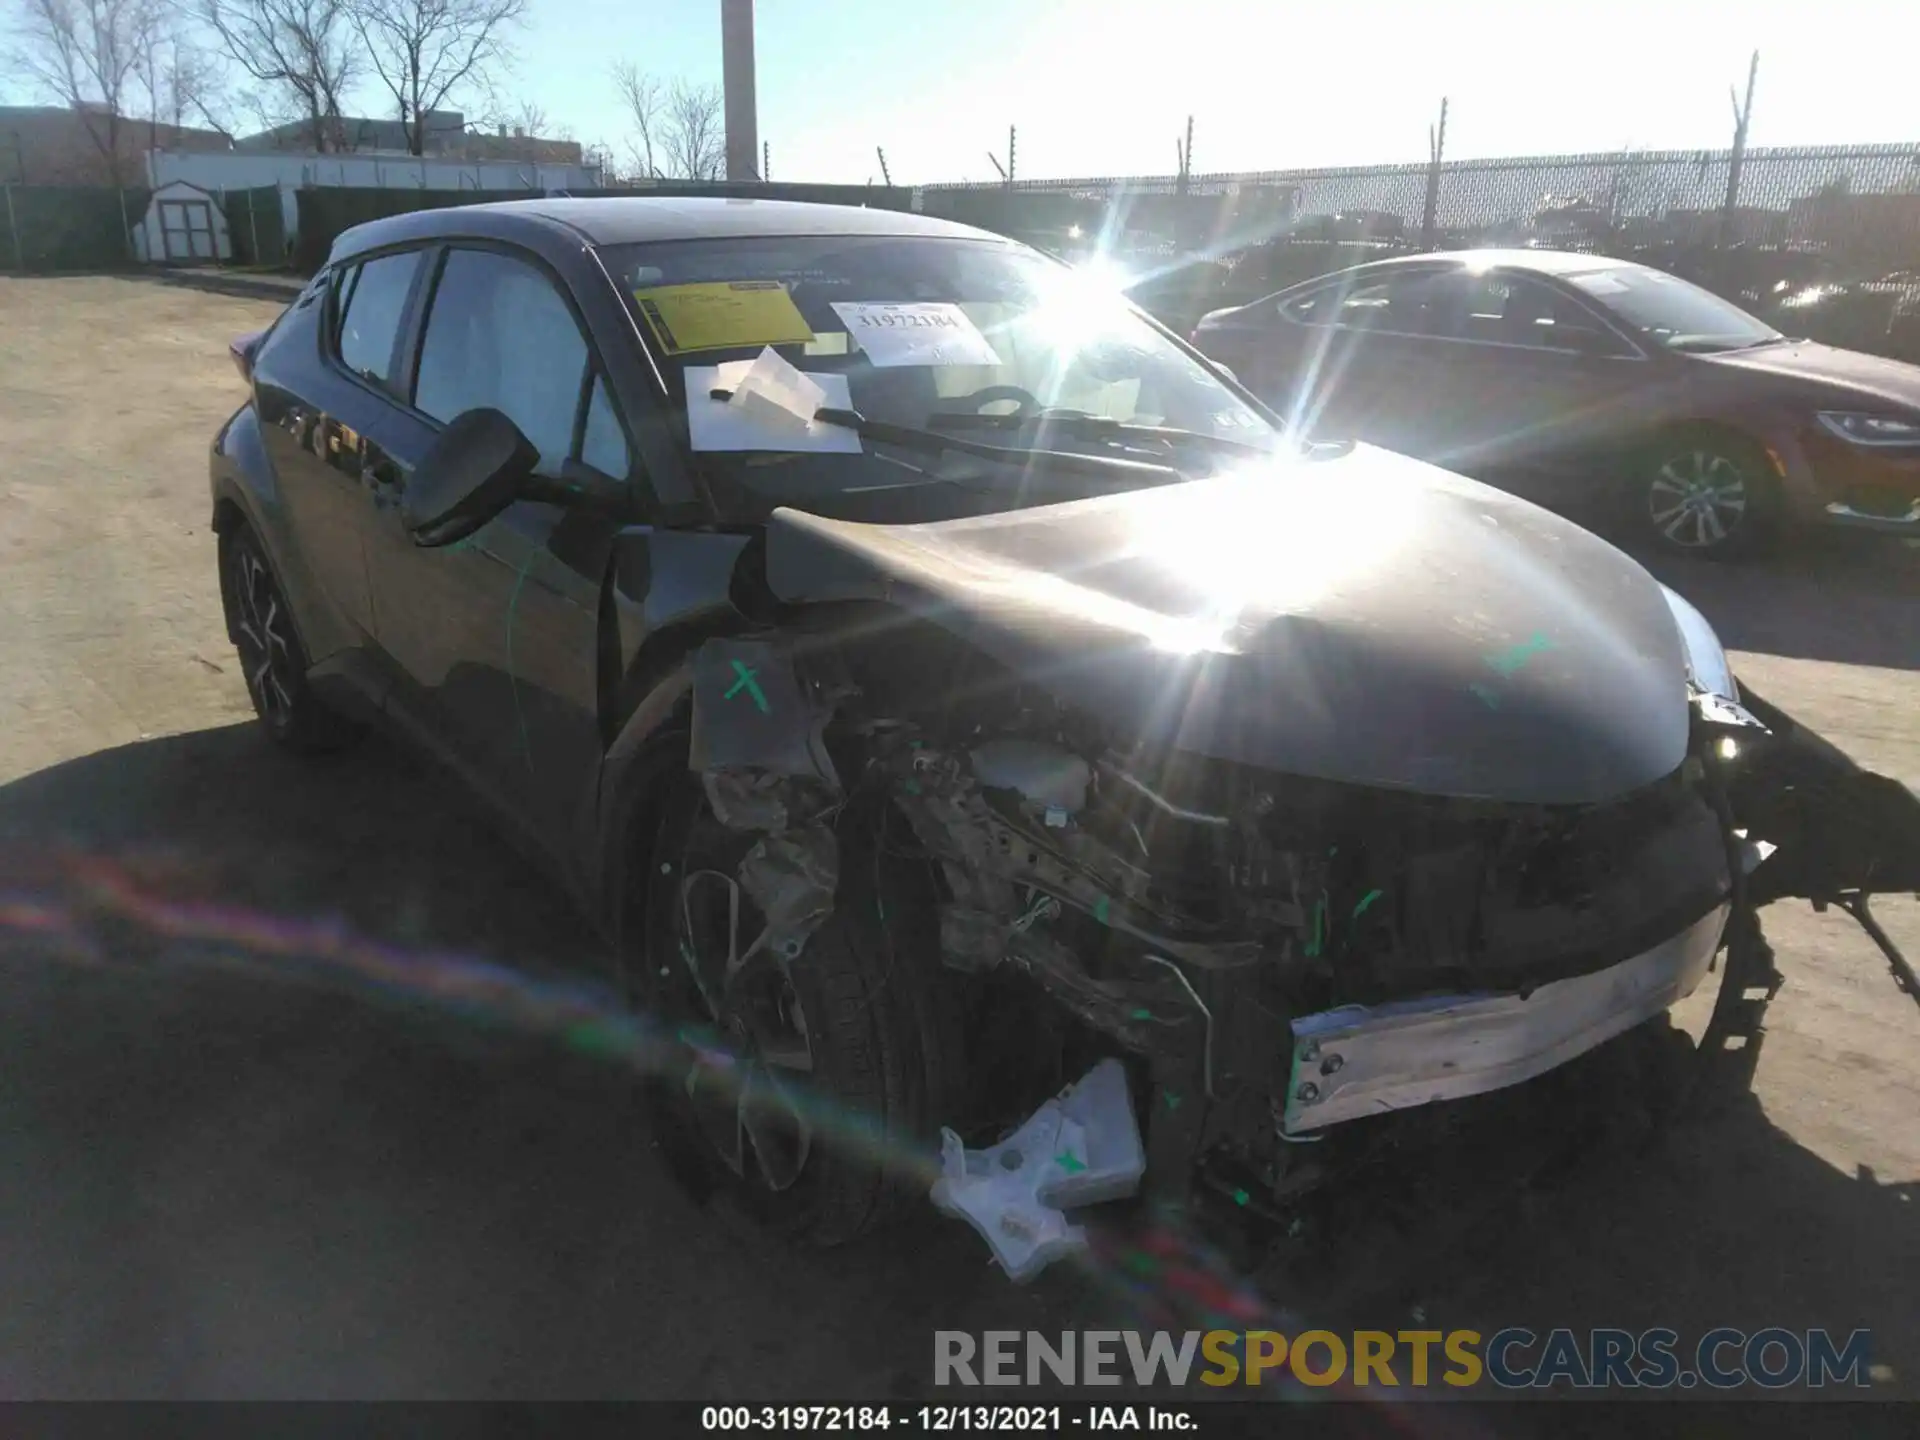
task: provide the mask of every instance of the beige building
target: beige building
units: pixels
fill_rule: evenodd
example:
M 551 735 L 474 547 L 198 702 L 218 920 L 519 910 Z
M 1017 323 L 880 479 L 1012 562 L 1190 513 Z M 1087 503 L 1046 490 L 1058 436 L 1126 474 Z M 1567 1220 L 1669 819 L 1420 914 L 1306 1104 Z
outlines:
M 432 110 L 424 113 L 423 148 L 425 157 L 472 161 L 505 161 L 539 165 L 581 165 L 583 147 L 577 142 L 536 137 L 501 126 L 494 130 L 470 126 L 460 111 Z M 407 126 L 398 119 L 339 117 L 325 122 L 330 133 L 328 149 L 337 153 L 409 153 Z M 312 152 L 314 136 L 311 122 L 295 121 L 235 140 L 235 149 L 251 152 Z

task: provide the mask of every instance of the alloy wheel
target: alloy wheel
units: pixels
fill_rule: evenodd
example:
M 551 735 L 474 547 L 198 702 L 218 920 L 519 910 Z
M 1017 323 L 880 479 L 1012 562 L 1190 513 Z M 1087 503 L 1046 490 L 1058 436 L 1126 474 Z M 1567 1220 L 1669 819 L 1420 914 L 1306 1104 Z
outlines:
M 233 548 L 233 589 L 236 606 L 237 644 L 247 687 L 262 717 L 277 731 L 292 724 L 296 670 L 285 603 L 255 546 L 243 542 Z
M 1681 548 L 1706 550 L 1726 543 L 1746 519 L 1749 502 L 1748 486 L 1739 465 L 1725 456 L 1708 450 L 1693 450 L 1672 455 L 1658 468 L 1647 489 L 1648 516 L 1662 538 Z

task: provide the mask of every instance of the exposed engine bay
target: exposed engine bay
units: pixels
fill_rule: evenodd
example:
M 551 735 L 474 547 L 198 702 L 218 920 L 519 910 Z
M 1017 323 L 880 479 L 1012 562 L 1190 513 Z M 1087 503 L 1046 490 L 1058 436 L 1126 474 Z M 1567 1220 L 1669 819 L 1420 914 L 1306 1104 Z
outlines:
M 1257 568 L 1206 583 L 1238 597 L 1217 634 L 1167 630 L 1161 616 L 1203 608 L 1193 559 L 1170 549 L 1153 507 L 1193 502 L 1156 491 L 962 522 L 881 528 L 782 512 L 735 586 L 747 633 L 707 639 L 693 656 L 690 764 L 713 818 L 750 843 L 728 881 L 764 921 L 762 944 L 795 969 L 848 894 L 845 827 L 856 814 L 882 854 L 926 871 L 923 936 L 971 1026 L 962 1088 L 937 1123 L 990 1143 L 1087 1066 L 1120 1058 L 1144 1133 L 1146 1188 L 1173 1201 L 1224 1195 L 1244 1215 L 1284 1221 L 1295 1202 L 1408 1145 L 1446 1144 L 1464 1101 L 1532 1081 L 1667 1011 L 1726 959 L 1711 1039 L 1738 1022 L 1750 993 L 1779 985 L 1753 912 L 1790 895 L 1844 906 L 1875 935 L 1904 989 L 1920 989 L 1867 910 L 1869 894 L 1920 889 L 1920 802 L 1901 784 L 1866 772 L 1738 686 L 1706 621 L 1609 546 L 1493 497 L 1409 489 L 1474 564 L 1384 575 L 1377 553 L 1305 598 Z M 1556 571 L 1517 558 L 1506 533 L 1536 524 L 1561 559 Z M 1475 619 L 1518 612 L 1538 618 L 1532 633 Z M 1269 504 L 1272 497 L 1222 489 L 1222 505 Z M 883 925 L 903 900 L 873 891 Z
M 1700 982 L 1722 939 L 1740 871 L 1752 869 L 1758 852 L 1726 830 L 1708 756 L 1692 752 L 1675 772 L 1612 803 L 1558 806 L 1456 800 L 1265 773 L 1177 753 L 1130 750 L 1064 705 L 963 648 L 921 631 L 847 625 L 844 618 L 816 633 L 773 641 L 709 641 L 696 660 L 693 759 L 716 817 L 758 837 L 738 873 L 740 887 L 768 921 L 767 944 L 801 964 L 809 932 L 833 909 L 838 869 L 834 819 L 858 788 L 882 791 L 919 857 L 942 877 L 938 930 L 943 964 L 967 975 L 1028 982 L 1099 1047 L 1130 1058 L 1148 1120 L 1149 1184 L 1175 1193 L 1192 1183 L 1276 1205 L 1327 1178 L 1328 1168 L 1308 1146 L 1328 1123 L 1512 1085 L 1669 1006 Z M 1440 1030 L 1498 1050 L 1485 1010 L 1602 977 L 1614 993 L 1569 1033 L 1544 1039 L 1539 1003 L 1526 1021 L 1535 1051 L 1503 1055 L 1481 1075 L 1399 1075 L 1338 1105 L 1345 1068 L 1369 1063 L 1352 1020 L 1379 1013 L 1394 1031 L 1438 995 Z M 1654 957 L 1645 1005 L 1621 1004 L 1626 966 Z M 1701 709 L 1699 748 L 1720 743 Z

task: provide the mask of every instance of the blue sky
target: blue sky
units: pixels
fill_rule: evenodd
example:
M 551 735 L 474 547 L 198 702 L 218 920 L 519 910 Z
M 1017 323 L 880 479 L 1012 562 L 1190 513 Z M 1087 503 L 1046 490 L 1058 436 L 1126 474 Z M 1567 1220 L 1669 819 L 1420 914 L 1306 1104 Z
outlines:
M 873 146 L 884 143 L 897 182 L 993 178 L 987 151 L 1004 152 L 1008 124 L 1018 123 L 1021 176 L 1170 172 L 1187 113 L 1196 115 L 1196 169 L 1235 169 L 1419 160 L 1441 94 L 1451 96 L 1448 154 L 1458 157 L 1584 150 L 1724 146 L 1731 127 L 1728 85 L 1744 79 L 1751 50 L 1763 51 L 1752 141 L 1758 145 L 1920 139 L 1920 96 L 1911 63 L 1920 34 L 1920 9 L 1907 0 L 1827 0 L 1822 5 L 1622 0 L 1604 8 L 1490 0 L 1303 4 L 1277 0 L 757 0 L 759 133 L 770 145 L 775 179 L 857 182 L 878 178 Z M 627 57 L 655 74 L 719 81 L 719 0 L 534 0 L 507 93 L 533 100 L 582 140 L 621 143 L 627 131 L 608 73 L 610 62 Z

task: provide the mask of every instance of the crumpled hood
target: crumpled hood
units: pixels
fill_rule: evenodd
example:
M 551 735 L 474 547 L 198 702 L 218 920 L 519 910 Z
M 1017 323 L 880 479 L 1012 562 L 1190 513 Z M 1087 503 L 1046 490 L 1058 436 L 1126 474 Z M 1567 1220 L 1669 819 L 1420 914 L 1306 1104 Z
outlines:
M 1529 503 L 1433 467 L 1364 445 L 1339 458 L 1263 460 L 1215 478 L 955 521 L 897 526 L 842 522 L 782 508 L 769 521 L 765 564 L 772 592 L 790 602 L 876 598 L 924 616 L 1108 724 L 1119 738 L 1326 780 L 1508 802 L 1592 804 L 1664 777 L 1685 759 L 1689 724 L 1680 636 L 1658 585 L 1637 563 L 1595 536 Z

